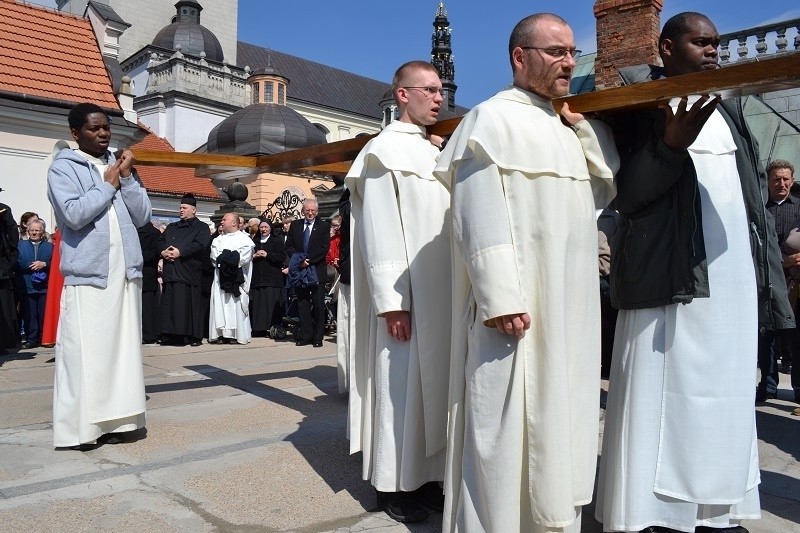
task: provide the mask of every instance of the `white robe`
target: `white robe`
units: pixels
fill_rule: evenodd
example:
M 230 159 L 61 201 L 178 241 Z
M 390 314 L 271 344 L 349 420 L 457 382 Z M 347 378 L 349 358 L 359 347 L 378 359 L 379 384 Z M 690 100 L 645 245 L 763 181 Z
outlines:
M 724 118 L 716 110 L 689 149 L 698 177 L 711 298 L 698 298 L 687 304 L 620 312 L 617 323 L 601 463 L 596 514 L 606 531 L 636 531 L 654 525 L 690 532 L 698 525 L 717 527 L 760 516 L 758 456 L 753 395 L 758 341 L 757 293 L 748 225 L 735 158 L 736 147 Z
M 431 175 L 439 152 L 425 137 L 425 129 L 396 120 L 367 144 L 354 162 L 345 182 L 351 191 L 352 217 L 352 280 L 351 320 L 355 325 L 351 340 L 352 361 L 348 422 L 351 453 L 363 451 L 363 475 L 380 491 L 412 491 L 428 481 L 443 480 L 447 421 L 447 381 L 451 314 L 449 194 Z M 411 340 L 400 342 L 388 335 L 383 313 L 400 310 L 411 311 Z
M 223 233 L 212 241 L 210 257 L 215 266 L 214 278 L 211 290 L 209 326 L 209 339 L 215 339 L 220 337 L 233 338 L 240 344 L 247 344 L 251 338 L 251 326 L 249 318 L 249 292 L 252 274 L 252 261 L 254 246 L 252 239 L 246 234 L 240 231 L 236 231 L 232 233 Z M 239 252 L 239 266 L 243 272 L 245 280 L 240 286 L 240 296 L 235 296 L 222 290 L 219 279 L 219 270 L 216 266 L 216 260 L 223 250 L 231 250 Z
M 142 278 L 127 280 L 123 250 L 124 246 L 115 208 L 109 206 L 109 272 L 106 289 L 84 285 L 64 287 L 61 296 L 59 321 L 55 350 L 55 374 L 53 412 L 54 447 L 65 447 L 95 443 L 97 438 L 106 433 L 131 431 L 145 426 L 145 393 L 141 346 L 141 302 Z M 84 155 L 99 171 L 101 177 L 106 167 L 99 159 Z
M 448 451 L 443 531 L 580 531 L 580 506 L 591 502 L 596 462 L 599 418 L 600 336 L 596 209 L 605 207 L 614 195 L 613 176 L 619 161 L 609 131 L 602 125 L 581 121 L 574 130 L 563 125 L 547 100 L 513 87 L 480 104 L 465 116 L 440 158 L 435 174 L 452 189 L 454 260 L 454 303 Z M 532 326 L 520 340 L 484 325 L 497 316 L 529 312 Z
M 337 335 L 337 367 L 338 389 L 340 394 L 348 392 L 350 387 L 351 371 L 351 354 L 350 345 L 351 331 L 355 324 L 353 322 L 350 317 L 351 299 L 351 293 L 350 286 L 339 282 L 337 300 L 337 313 L 336 317 Z

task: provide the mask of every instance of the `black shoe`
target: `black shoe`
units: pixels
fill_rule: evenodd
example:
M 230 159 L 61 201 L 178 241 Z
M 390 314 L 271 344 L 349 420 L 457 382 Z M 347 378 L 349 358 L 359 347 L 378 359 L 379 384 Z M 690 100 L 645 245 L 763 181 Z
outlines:
M 296 341 L 295 345 L 298 346 L 304 346 L 312 344 L 312 341 L 306 341 L 298 340 L 300 341 Z
M 100 444 L 106 444 L 113 445 L 122 443 L 124 439 L 121 434 L 115 433 L 108 433 L 100 436 L 96 441 Z
M 39 346 L 39 343 L 25 341 L 20 347 L 20 349 L 25 350 L 27 350 L 35 348 Z
M 442 488 L 438 482 L 428 482 L 413 492 L 420 505 L 430 511 L 439 513 L 443 512 L 444 500 L 445 499 Z
M 323 346 L 323 345 L 322 341 L 314 341 L 313 343 L 313 347 L 318 348 Z
M 640 533 L 681 533 L 677 530 L 659 526 L 650 526 L 640 531 Z
M 383 511 L 390 517 L 399 522 L 406 523 L 419 522 L 426 519 L 429 515 L 429 511 L 420 505 L 412 492 L 383 492 L 377 491 L 378 508 Z
M 96 448 L 98 446 L 95 444 L 87 444 L 86 443 L 82 444 L 68 447 L 66 448 L 69 449 L 83 452 L 90 451 Z
M 741 526 L 733 526 L 722 528 L 714 528 L 706 526 L 697 526 L 695 529 L 695 533 L 750 533 L 747 529 Z
M 770 392 L 764 389 L 760 388 L 756 390 L 755 401 L 757 403 L 763 403 L 770 399 L 777 399 L 777 391 Z
M 202 339 L 197 339 L 190 342 L 190 346 L 195 347 L 201 346 L 202 344 Z

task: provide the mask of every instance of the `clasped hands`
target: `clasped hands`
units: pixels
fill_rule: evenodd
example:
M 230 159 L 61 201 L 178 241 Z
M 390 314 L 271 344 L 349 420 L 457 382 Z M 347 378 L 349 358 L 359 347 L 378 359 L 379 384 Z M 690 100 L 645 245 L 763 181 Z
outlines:
M 170 246 L 161 252 L 161 256 L 168 262 L 173 262 L 180 257 L 180 251 L 173 246 Z
M 108 166 L 104 173 L 104 181 L 111 184 L 116 189 L 120 189 L 120 178 L 127 178 L 131 176 L 133 166 L 135 162 L 135 158 L 130 150 L 124 150 L 120 156 L 113 165 Z

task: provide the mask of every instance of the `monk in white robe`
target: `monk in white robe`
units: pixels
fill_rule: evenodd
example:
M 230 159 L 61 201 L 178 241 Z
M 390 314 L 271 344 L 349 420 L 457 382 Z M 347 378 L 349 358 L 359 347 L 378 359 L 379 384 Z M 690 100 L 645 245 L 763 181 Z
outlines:
M 766 179 L 758 161 L 758 147 L 745 121 L 739 99 L 709 102 L 705 95 L 696 102 L 684 100 L 662 110 L 648 110 L 611 117 L 624 160 L 619 173 L 617 206 L 622 216 L 618 236 L 626 244 L 616 251 L 612 271 L 611 301 L 620 309 L 615 337 L 595 515 L 607 531 L 747 533 L 737 522 L 760 517 L 758 453 L 754 409 L 758 330 L 793 327 L 773 221 L 764 206 Z M 634 82 L 717 68 L 719 35 L 711 20 L 698 13 L 681 13 L 666 22 L 658 43 L 664 68 L 645 65 L 623 70 L 624 80 Z
M 215 343 L 228 339 L 235 339 L 238 344 L 249 344 L 252 331 L 249 316 L 249 293 L 252 274 L 251 270 L 254 247 L 254 243 L 247 233 L 239 231 L 239 217 L 234 213 L 225 213 L 219 227 L 224 231 L 212 241 L 210 256 L 215 269 L 210 301 L 209 334 L 209 342 Z M 238 295 L 225 289 L 221 284 L 219 266 L 216 261 L 224 251 L 238 252 L 238 265 L 243 275 L 243 281 L 234 288 Z
M 352 453 L 363 451 L 363 478 L 369 480 L 379 493 L 378 505 L 396 520 L 406 522 L 423 520 L 436 505 L 442 506 L 442 491 L 437 482 L 443 480 L 447 421 L 447 383 L 451 314 L 449 193 L 432 175 L 439 149 L 427 139 L 425 126 L 435 122 L 442 101 L 441 84 L 436 69 L 428 62 L 416 61 L 403 65 L 394 76 L 393 89 L 400 116 L 365 146 L 353 164 L 345 182 L 351 193 L 352 215 L 352 269 L 353 308 L 350 320 L 355 326 L 350 348 L 353 358 L 349 400 L 349 435 Z
M 512 33 L 509 45 L 515 85 L 482 103 L 465 116 L 441 155 L 435 172 L 452 190 L 454 258 L 454 303 L 448 451 L 443 531 L 498 532 L 580 531 L 581 506 L 591 502 L 596 465 L 599 416 L 600 320 L 595 209 L 604 207 L 614 195 L 613 175 L 618 159 L 608 130 L 564 109 L 561 116 L 554 112 L 549 99 L 566 94 L 577 54 L 571 29 L 559 16 L 543 14 L 522 19 Z
M 141 345 L 142 254 L 136 229 L 149 221 L 151 210 L 150 202 L 132 167 L 134 159 L 132 153 L 125 150 L 118 161 L 109 150 L 110 124 L 105 112 L 95 104 L 86 103 L 75 106 L 68 115 L 71 132 L 78 145 L 78 151 L 66 146 L 57 153 L 48 173 L 48 195 L 61 231 L 61 270 L 65 279 L 55 351 L 55 376 L 53 410 L 54 446 L 73 447 L 84 450 L 99 442 L 113 444 L 125 439 L 123 433 L 143 428 L 145 424 L 145 397 Z

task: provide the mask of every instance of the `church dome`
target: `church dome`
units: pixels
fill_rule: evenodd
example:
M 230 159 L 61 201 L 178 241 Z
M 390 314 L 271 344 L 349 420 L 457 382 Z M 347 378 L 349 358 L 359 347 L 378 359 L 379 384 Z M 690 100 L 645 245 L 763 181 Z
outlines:
M 237 111 L 224 120 L 209 133 L 206 152 L 211 153 L 241 155 L 267 155 L 326 143 L 325 134 L 299 113 L 286 106 L 272 103 L 258 103 L 246 107 Z
M 200 56 L 203 52 L 207 60 L 222 62 L 224 57 L 222 47 L 216 36 L 209 30 L 200 24 L 200 13 L 203 9 L 199 3 L 193 0 L 180 0 L 175 5 L 177 12 L 175 22 L 161 29 L 155 37 L 152 44 L 158 47 L 173 50 L 177 50 L 180 46 L 180 51 L 184 54 L 195 56 Z

